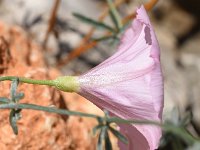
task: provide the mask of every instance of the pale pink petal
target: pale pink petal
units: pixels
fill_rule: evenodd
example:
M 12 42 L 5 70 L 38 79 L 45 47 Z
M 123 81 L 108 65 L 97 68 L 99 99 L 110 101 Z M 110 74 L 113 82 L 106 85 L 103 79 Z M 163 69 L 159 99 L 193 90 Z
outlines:
M 127 30 L 124 35 L 116 53 L 99 65 L 78 78 L 80 83 L 81 88 L 79 94 L 83 96 L 98 106 L 98 107 L 106 109 L 114 115 L 124 119 L 150 120 L 161 121 L 163 106 L 163 84 L 159 58 L 159 48 L 158 43 L 143 5 L 141 8 L 137 10 L 137 16 L 133 23 Z M 150 125 L 129 125 L 119 124 L 121 132 L 125 134 L 129 140 L 129 145 L 125 145 L 118 143 L 122 150 L 155 150 L 158 146 L 161 135 L 161 129 L 158 127 Z

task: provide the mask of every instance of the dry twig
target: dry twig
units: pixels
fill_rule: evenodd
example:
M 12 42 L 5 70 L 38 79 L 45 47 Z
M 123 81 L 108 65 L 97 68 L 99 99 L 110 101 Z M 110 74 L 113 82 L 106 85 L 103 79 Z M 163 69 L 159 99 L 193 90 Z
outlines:
M 50 34 L 53 30 L 56 22 L 57 10 L 58 12 L 59 5 L 61 1 L 62 0 L 55 0 L 55 3 L 54 3 L 52 11 L 50 17 L 48 25 L 48 29 L 47 29 L 43 43 L 43 46 L 45 49 L 46 45 L 46 44 L 48 40 Z

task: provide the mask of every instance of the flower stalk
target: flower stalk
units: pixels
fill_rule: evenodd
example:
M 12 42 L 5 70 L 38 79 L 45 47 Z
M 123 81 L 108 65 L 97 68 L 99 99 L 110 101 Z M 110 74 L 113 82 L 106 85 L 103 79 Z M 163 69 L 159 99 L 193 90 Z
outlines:
M 16 79 L 20 81 L 19 82 L 31 84 L 46 85 L 50 86 L 54 86 L 55 84 L 56 83 L 52 80 L 39 80 L 28 78 L 23 77 L 11 76 L 2 76 L 4 77 L 0 77 L 0 81 L 6 81 L 7 80 L 12 81 Z
M 20 82 L 24 83 L 33 84 L 44 85 L 53 86 L 58 89 L 62 91 L 69 92 L 74 92 L 78 91 L 79 87 L 78 83 L 76 79 L 76 77 L 70 76 L 65 76 L 59 77 L 54 80 L 40 80 L 28 78 L 23 77 L 11 76 L 3 76 L 5 77 L 0 77 L 0 81 L 5 81 L 7 80 L 12 81 L 17 79 Z

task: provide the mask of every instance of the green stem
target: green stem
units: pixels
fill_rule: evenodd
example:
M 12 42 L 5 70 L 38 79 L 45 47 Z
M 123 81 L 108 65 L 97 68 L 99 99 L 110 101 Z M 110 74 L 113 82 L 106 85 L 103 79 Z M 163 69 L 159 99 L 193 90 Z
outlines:
M 54 80 L 39 80 L 22 77 L 10 76 L 3 76 L 5 77 L 0 77 L 0 81 L 4 81 L 8 80 L 13 81 L 15 79 L 19 79 L 20 82 L 31 84 L 46 85 L 51 86 L 55 86 L 55 84 Z
M 120 123 L 131 124 L 129 123 L 136 124 L 146 124 L 147 126 L 147 124 L 151 125 L 162 126 L 162 124 L 158 122 L 147 120 L 125 120 L 120 118 L 114 117 L 110 117 L 112 118 L 107 118 L 107 122 L 110 123 L 114 122 L 115 123 Z
M 71 115 L 78 116 L 87 117 L 94 118 L 96 119 L 100 117 L 100 116 L 95 115 L 86 113 L 78 112 L 74 111 L 70 111 L 62 109 L 60 109 L 53 107 L 48 107 L 42 106 L 31 104 L 25 104 L 21 103 L 21 104 L 14 103 L 11 103 L 7 104 L 2 104 L 0 105 L 0 109 L 30 109 L 35 110 L 48 112 L 53 113 L 57 113 L 63 115 Z
M 106 118 L 108 119 L 106 121 L 110 123 L 122 123 L 129 124 L 133 123 L 131 124 L 147 125 L 153 125 L 161 127 L 164 131 L 173 133 L 174 134 L 178 136 L 183 138 L 185 142 L 191 145 L 192 144 L 198 141 L 199 143 L 200 139 L 198 139 L 192 136 L 191 134 L 187 133 L 187 131 L 183 128 L 173 125 L 169 124 L 163 124 L 155 121 L 145 120 L 125 120 L 120 118 L 114 117 L 110 118 Z
M 63 115 L 69 115 L 86 117 L 98 119 L 101 118 L 101 119 L 105 119 L 106 122 L 111 123 L 121 123 L 130 124 L 130 123 L 134 124 L 149 125 L 153 125 L 160 126 L 164 131 L 169 132 L 170 132 L 183 138 L 185 142 L 191 145 L 196 142 L 199 142 L 199 139 L 194 138 L 192 135 L 188 134 L 184 128 L 173 126 L 175 125 L 166 124 L 162 124 L 158 122 L 151 121 L 145 120 L 144 121 L 140 120 L 126 120 L 115 117 L 107 118 L 108 117 L 103 117 L 96 115 L 85 113 L 73 111 L 69 111 L 67 110 L 50 107 L 40 106 L 32 104 L 24 104 L 10 103 L 8 104 L 2 104 L 0 105 L 0 109 L 30 109 L 35 110 L 48 112 L 53 113 L 57 113 Z
M 5 77 L 0 77 L 0 81 L 4 81 L 8 80 L 12 81 L 16 79 L 20 80 L 18 81 L 24 83 L 33 84 L 44 85 L 53 86 L 58 89 L 66 92 L 77 92 L 79 89 L 79 84 L 77 78 L 78 77 L 70 76 L 63 76 L 59 77 L 54 80 L 39 80 L 22 77 L 10 76 L 3 76 Z
M 120 30 L 123 26 L 123 24 L 122 24 L 120 16 L 117 10 L 114 5 L 112 0 L 107 0 L 108 6 L 109 6 L 112 18 L 118 30 Z
M 180 137 L 187 143 L 190 145 L 191 145 L 196 142 L 200 142 L 200 139 L 194 137 L 185 130 L 184 128 L 175 126 L 173 125 L 168 124 L 164 124 L 160 127 L 162 127 L 164 131 L 167 131 L 172 133 Z

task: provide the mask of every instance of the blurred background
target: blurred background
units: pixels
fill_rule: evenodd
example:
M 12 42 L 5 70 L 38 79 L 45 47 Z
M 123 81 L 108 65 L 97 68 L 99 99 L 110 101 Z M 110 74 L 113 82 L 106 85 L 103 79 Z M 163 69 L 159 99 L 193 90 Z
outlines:
M 108 31 L 104 25 L 115 28 L 114 20 L 108 13 L 107 1 L 101 0 L 0 0 L 0 22 L 6 26 L 16 26 L 22 28 L 25 32 L 29 40 L 38 44 L 41 48 L 41 52 L 46 66 L 50 68 L 56 68 L 65 75 L 75 75 L 83 73 L 94 67 L 114 53 L 119 42 L 119 38 L 122 32 L 118 32 L 113 36 L 106 36 Z M 150 18 L 155 30 L 161 49 L 161 60 L 165 83 L 165 105 L 163 118 L 167 122 L 186 127 L 191 134 L 196 137 L 200 137 L 200 46 L 200 0 L 159 0 L 158 2 L 154 0 L 115 0 L 118 12 L 122 18 L 126 18 L 126 22 L 131 21 L 133 17 L 131 16 L 141 4 L 149 4 L 149 12 Z M 159 149 L 175 149 L 200 150 L 200 145 L 192 146 L 180 138 L 172 134 L 165 133 Z M 103 20 L 103 24 L 94 24 L 100 22 L 97 20 Z M 154 7 L 150 2 L 156 3 Z M 1 24 L 0 30 L 4 30 Z M 91 22 L 95 20 L 97 22 Z

